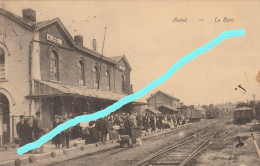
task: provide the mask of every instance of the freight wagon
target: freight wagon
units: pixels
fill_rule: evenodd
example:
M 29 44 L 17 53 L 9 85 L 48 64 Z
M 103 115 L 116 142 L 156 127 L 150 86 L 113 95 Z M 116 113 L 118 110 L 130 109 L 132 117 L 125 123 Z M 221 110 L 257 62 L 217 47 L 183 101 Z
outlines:
M 209 119 L 213 119 L 217 118 L 217 112 L 214 110 L 207 110 L 206 113 L 206 118 Z
M 202 118 L 202 115 L 200 110 L 196 110 L 196 109 L 190 106 L 188 107 L 189 106 L 184 106 L 180 108 L 178 109 L 180 109 L 182 114 L 186 116 L 189 120 L 189 122 L 193 122 L 198 121 Z
M 248 104 L 244 103 L 240 103 L 240 105 L 239 103 L 234 111 L 234 124 L 241 124 L 248 123 L 252 121 L 254 117 L 254 112 L 252 108 L 250 108 Z

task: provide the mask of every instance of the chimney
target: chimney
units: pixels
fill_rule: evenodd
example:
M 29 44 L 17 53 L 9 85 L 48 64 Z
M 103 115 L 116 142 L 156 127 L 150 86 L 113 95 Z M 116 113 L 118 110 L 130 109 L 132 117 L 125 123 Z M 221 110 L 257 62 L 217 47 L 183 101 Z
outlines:
M 30 8 L 26 8 L 28 9 L 24 9 L 22 10 L 23 18 L 28 21 L 32 22 L 36 22 L 36 14 L 35 10 L 34 10 Z
M 79 35 L 75 35 L 77 36 L 74 36 L 74 41 L 78 44 L 82 46 L 83 46 L 83 36 Z
M 97 46 L 96 39 L 93 39 L 92 45 L 93 47 L 93 51 L 97 51 Z

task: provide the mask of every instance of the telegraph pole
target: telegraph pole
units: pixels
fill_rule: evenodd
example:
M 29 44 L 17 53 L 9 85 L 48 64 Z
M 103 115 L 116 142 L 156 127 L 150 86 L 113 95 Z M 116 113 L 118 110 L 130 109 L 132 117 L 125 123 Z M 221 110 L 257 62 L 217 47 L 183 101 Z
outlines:
M 100 65 L 99 69 L 98 73 L 99 71 L 98 76 L 98 90 L 100 86 L 100 82 L 101 70 L 101 65 L 103 56 L 104 46 L 105 42 L 106 32 L 107 27 L 105 27 L 104 39 L 103 40 L 102 52 L 100 60 L 100 64 L 98 65 Z
M 105 27 L 105 31 L 104 36 L 102 49 L 102 55 L 103 57 L 104 44 L 105 43 L 106 31 L 107 27 Z

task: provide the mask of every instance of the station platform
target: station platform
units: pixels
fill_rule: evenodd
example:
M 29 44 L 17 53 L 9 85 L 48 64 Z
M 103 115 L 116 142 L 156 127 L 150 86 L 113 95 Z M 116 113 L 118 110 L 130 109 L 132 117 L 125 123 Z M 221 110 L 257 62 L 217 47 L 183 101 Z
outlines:
M 56 149 L 54 143 L 53 145 L 50 141 L 44 144 L 44 152 L 40 154 L 31 153 L 27 154 L 18 155 L 17 152 L 18 147 L 0 151 L 0 166 L 19 166 L 23 164 L 35 163 L 39 160 L 43 160 L 49 158 L 54 158 L 63 155 L 80 153 L 83 154 L 89 154 L 105 150 L 107 150 L 114 147 L 120 146 L 119 142 L 116 138 L 115 140 L 109 140 L 104 142 L 100 142 L 93 144 L 86 144 L 88 145 L 78 144 L 76 146 L 76 140 L 74 140 L 70 141 L 71 148 L 65 149 Z M 142 140 L 145 140 L 150 138 L 151 137 L 163 134 L 177 130 L 193 125 L 192 123 L 185 125 L 178 128 L 171 128 L 165 129 L 161 131 L 149 132 L 143 132 L 142 135 Z

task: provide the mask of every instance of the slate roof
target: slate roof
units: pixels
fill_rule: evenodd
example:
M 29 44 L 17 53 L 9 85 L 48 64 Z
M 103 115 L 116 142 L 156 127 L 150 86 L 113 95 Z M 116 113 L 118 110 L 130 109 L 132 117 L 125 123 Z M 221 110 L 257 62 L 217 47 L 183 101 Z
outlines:
M 160 93 L 174 100 L 180 101 L 180 99 L 174 97 L 160 90 L 159 90 L 154 94 L 152 95 L 148 98 L 145 100 L 150 100 L 151 98 L 155 96 L 159 93 Z
M 110 100 L 117 101 L 126 96 L 128 94 L 122 94 L 114 93 L 110 91 L 105 91 L 97 89 L 91 89 L 86 87 L 80 86 L 75 86 L 64 84 L 58 82 L 54 82 L 46 81 L 35 80 L 36 84 L 40 83 L 45 85 L 45 89 L 53 88 L 52 90 L 48 90 L 44 95 L 43 93 L 30 96 L 27 97 L 32 97 L 51 96 L 59 95 L 78 96 L 82 96 L 96 98 L 102 99 L 106 99 Z
M 80 45 L 79 45 L 75 42 L 73 38 L 63 24 L 59 18 L 57 17 L 53 19 L 44 21 L 36 22 L 31 22 L 27 20 L 26 20 L 22 17 L 15 14 L 2 8 L 0 8 L 0 13 L 4 15 L 14 21 L 28 29 L 32 31 L 38 31 L 43 28 L 48 26 L 54 23 L 57 23 L 61 28 L 68 38 L 71 44 L 77 49 L 94 56 L 98 58 L 102 58 L 104 60 L 113 64 L 117 64 L 118 62 L 112 58 L 109 58 L 97 52 Z M 131 71 L 131 68 L 126 59 L 126 62 L 130 68 Z M 125 56 L 121 56 L 121 58 L 124 57 L 125 59 Z
M 148 107 L 144 109 L 147 110 L 148 110 L 156 114 L 163 114 L 161 112 L 151 107 Z
M 118 56 L 108 57 L 113 60 L 114 60 L 116 64 L 122 59 L 124 59 L 124 60 L 131 71 L 132 69 L 130 65 L 125 56 L 125 55 L 121 56 Z
M 122 56 L 115 56 L 111 57 L 108 57 L 113 60 L 117 63 L 121 60 Z

